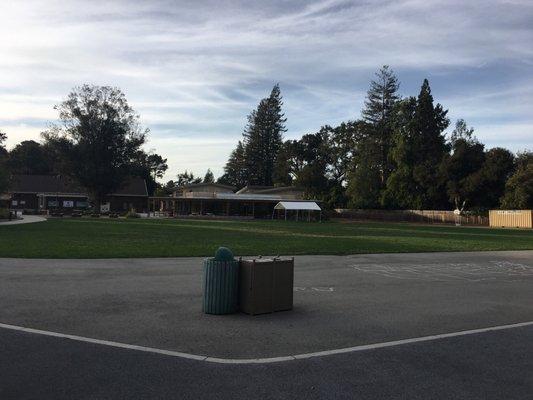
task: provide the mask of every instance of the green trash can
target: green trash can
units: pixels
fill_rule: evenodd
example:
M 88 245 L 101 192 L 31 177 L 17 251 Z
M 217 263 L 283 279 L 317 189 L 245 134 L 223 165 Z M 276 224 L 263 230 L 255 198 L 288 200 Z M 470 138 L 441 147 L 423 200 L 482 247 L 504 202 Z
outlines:
M 239 266 L 239 262 L 233 258 L 233 254 L 227 248 L 220 248 L 214 258 L 204 259 L 204 280 L 203 285 L 204 289 L 203 308 L 204 313 L 211 314 L 228 314 L 237 312 L 238 292 Z

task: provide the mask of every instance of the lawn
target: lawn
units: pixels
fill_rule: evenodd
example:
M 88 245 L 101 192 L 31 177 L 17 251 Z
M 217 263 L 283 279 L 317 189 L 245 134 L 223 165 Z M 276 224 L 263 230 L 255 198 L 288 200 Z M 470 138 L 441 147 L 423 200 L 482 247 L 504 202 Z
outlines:
M 460 251 L 533 249 L 533 230 L 498 229 L 392 223 L 348 223 L 334 222 L 316 223 L 273 221 L 216 221 L 184 220 L 122 220 L 58 219 L 45 222 L 21 225 L 0 226 L 0 257 L 49 258 L 105 258 L 207 256 L 212 255 L 217 247 L 222 245 L 230 247 L 236 255 L 354 254 L 359 253 Z

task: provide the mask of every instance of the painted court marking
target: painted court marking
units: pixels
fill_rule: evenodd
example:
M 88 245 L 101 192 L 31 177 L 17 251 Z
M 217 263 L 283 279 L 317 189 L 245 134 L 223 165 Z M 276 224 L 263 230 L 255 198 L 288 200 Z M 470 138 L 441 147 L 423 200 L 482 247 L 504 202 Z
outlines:
M 356 264 L 351 266 L 355 271 L 379 275 L 388 278 L 404 280 L 414 280 L 435 282 L 460 281 L 473 282 L 492 281 L 496 280 L 506 282 L 520 281 L 533 278 L 533 265 L 507 261 L 488 261 L 488 263 L 430 263 L 414 264 L 398 263 L 390 264 L 372 263 Z
M 263 364 L 268 363 L 281 362 L 340 354 L 398 346 L 407 344 L 439 340 L 447 338 L 471 335 L 495 331 L 499 331 L 504 330 L 529 326 L 533 326 L 533 321 L 468 330 L 406 339 L 337 349 L 294 355 L 280 357 L 249 359 L 231 359 L 203 356 L 186 353 L 116 342 L 60 333 L 0 323 L 0 328 L 29 333 L 72 340 L 76 341 L 150 353 L 201 361 L 225 364 Z

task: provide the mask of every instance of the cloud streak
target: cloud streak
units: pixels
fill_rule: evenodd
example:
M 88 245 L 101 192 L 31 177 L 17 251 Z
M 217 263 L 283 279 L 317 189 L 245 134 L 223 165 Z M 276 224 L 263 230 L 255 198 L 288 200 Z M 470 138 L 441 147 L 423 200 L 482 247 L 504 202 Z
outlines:
M 316 131 L 321 125 L 359 117 L 364 95 L 374 71 L 384 64 L 390 64 L 400 77 L 402 95 L 416 94 L 423 78 L 429 77 L 436 100 L 449 109 L 451 118 L 463 117 L 477 128 L 477 135 L 492 146 L 507 146 L 514 150 L 533 147 L 533 27 L 533 3 L 526 1 L 461 1 L 435 2 L 418 0 L 376 1 L 354 1 L 332 0 L 318 2 L 281 0 L 268 2 L 230 1 L 18 1 L 0 5 L 0 128 L 8 133 L 10 146 L 23 139 L 38 137 L 41 122 L 53 120 L 56 116 L 52 106 L 64 98 L 73 86 L 89 83 L 121 87 L 152 133 L 149 146 L 170 159 L 170 177 L 186 167 L 201 175 L 209 167 L 218 174 L 245 124 L 247 114 L 276 82 L 281 82 L 290 137 Z

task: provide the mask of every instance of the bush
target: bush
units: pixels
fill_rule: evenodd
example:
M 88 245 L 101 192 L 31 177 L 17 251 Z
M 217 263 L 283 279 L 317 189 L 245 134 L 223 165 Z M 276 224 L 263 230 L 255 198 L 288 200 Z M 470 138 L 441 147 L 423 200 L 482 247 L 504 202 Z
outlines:
M 0 208 L 0 219 L 9 219 L 9 210 L 4 208 Z

